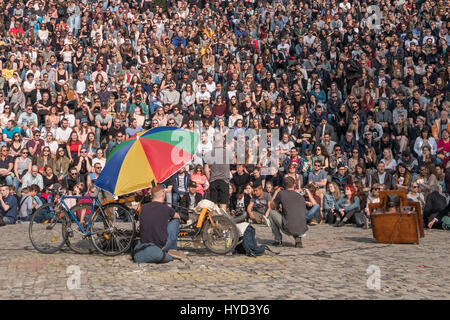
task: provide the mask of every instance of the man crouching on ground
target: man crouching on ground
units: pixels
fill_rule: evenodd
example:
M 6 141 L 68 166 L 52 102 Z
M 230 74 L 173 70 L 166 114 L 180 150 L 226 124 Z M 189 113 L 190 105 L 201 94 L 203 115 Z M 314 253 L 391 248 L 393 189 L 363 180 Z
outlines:
M 281 231 L 288 235 L 293 236 L 295 240 L 295 247 L 303 248 L 302 237 L 306 235 L 308 228 L 306 224 L 306 206 L 304 197 L 302 195 L 295 191 L 295 180 L 291 177 L 286 177 L 284 183 L 284 190 L 278 189 L 274 195 L 270 204 L 272 209 L 269 213 L 269 217 L 273 234 L 275 239 L 273 245 L 277 246 L 282 245 L 282 236 Z M 278 210 L 281 203 L 281 214 Z
M 177 251 L 177 242 L 180 220 L 179 214 L 175 212 L 173 208 L 164 203 L 165 199 L 165 190 L 163 186 L 157 184 L 152 190 L 152 202 L 144 204 L 141 209 L 140 226 L 140 237 L 141 243 L 135 247 L 134 262 L 144 262 L 163 263 L 171 261 L 175 258 L 184 259 L 184 252 Z

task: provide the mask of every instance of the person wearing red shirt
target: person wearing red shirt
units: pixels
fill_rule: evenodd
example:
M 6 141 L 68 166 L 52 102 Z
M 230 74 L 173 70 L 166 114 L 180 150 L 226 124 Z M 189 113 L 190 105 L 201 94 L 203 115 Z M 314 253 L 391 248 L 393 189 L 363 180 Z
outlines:
M 16 21 L 14 27 L 10 29 L 10 31 L 14 36 L 15 38 L 18 32 L 22 33 L 23 36 L 24 34 L 25 33 L 23 29 L 20 25 L 20 22 Z
M 73 131 L 72 132 L 66 144 L 67 150 L 68 155 L 71 163 L 73 164 L 77 163 L 77 161 L 80 155 L 80 150 L 82 146 L 82 142 L 79 140 L 77 132 Z
M 450 138 L 449 133 L 447 129 L 443 129 L 442 132 L 442 137 L 438 140 L 437 147 L 437 157 L 442 160 L 442 163 L 445 169 L 447 163 L 450 159 Z

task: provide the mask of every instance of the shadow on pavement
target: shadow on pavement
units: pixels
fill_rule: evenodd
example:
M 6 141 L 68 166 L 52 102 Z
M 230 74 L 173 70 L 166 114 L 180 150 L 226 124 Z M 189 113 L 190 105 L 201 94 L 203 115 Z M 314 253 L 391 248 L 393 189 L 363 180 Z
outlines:
M 376 243 L 376 240 L 372 238 L 355 237 L 346 237 L 343 239 L 348 240 L 363 243 Z

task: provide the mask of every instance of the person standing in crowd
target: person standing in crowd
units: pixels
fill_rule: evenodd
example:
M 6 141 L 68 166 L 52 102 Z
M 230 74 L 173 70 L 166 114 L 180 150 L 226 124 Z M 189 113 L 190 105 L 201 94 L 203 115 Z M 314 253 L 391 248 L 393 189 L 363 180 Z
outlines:
M 214 145 L 213 150 L 205 155 L 205 174 L 210 183 L 209 189 L 210 191 L 210 200 L 216 203 L 221 207 L 226 210 L 229 202 L 229 186 L 231 173 L 230 170 L 230 165 L 232 161 L 233 154 L 230 149 L 225 140 L 219 133 L 214 136 Z

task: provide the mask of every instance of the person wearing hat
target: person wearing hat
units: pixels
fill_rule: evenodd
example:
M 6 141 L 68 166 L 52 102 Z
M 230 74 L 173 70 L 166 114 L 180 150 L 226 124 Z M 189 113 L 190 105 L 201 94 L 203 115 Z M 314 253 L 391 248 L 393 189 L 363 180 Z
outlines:
M 184 195 L 181 199 L 179 203 L 179 208 L 175 208 L 179 213 L 181 219 L 181 223 L 186 223 L 189 219 L 189 214 L 188 210 L 193 210 L 202 199 L 202 195 L 200 193 L 196 192 L 197 185 L 195 181 L 190 181 L 187 194 Z

